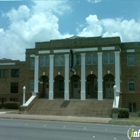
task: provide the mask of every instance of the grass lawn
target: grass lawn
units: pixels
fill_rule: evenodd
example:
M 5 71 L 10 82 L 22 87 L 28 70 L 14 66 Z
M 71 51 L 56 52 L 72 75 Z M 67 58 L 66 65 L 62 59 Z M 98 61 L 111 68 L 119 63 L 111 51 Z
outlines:
M 114 118 L 108 122 L 110 123 L 108 124 L 115 124 L 128 125 L 136 125 L 140 126 L 140 117 L 136 116 L 129 115 L 131 116 L 128 118 Z

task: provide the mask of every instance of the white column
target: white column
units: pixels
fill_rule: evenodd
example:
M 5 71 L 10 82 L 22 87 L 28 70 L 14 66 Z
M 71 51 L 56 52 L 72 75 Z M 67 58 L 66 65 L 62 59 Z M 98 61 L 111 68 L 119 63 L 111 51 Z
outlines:
M 54 55 L 49 55 L 50 59 L 49 67 L 50 65 L 49 70 L 49 100 L 53 100 L 54 98 Z
M 34 75 L 34 92 L 37 93 L 38 91 L 38 78 L 39 64 L 39 56 L 35 56 L 35 62 Z
M 85 81 L 86 83 L 85 77 L 86 73 L 85 72 L 85 53 L 81 53 L 81 100 L 85 100 L 86 99 L 85 86 Z
M 115 53 L 115 78 L 116 92 L 119 93 L 120 91 L 120 52 L 118 51 L 116 52 Z
M 102 52 L 99 52 L 98 55 L 98 100 L 103 100 L 103 85 L 102 72 Z
M 64 96 L 64 100 L 69 100 L 69 54 L 65 54 L 65 86 L 64 90 L 65 88 Z

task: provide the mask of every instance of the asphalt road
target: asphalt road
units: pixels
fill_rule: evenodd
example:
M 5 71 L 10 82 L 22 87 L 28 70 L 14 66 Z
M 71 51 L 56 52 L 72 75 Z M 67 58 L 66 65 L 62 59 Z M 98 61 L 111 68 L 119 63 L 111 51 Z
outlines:
M 129 126 L 114 125 L 102 124 L 95 124 L 83 123 L 63 122 L 50 122 L 44 121 L 28 120 L 4 119 L 0 119 L 0 140 L 128 140 L 127 135 L 127 130 L 131 127 Z M 140 129 L 140 127 L 135 127 L 135 129 Z M 138 138 L 133 138 L 136 139 Z

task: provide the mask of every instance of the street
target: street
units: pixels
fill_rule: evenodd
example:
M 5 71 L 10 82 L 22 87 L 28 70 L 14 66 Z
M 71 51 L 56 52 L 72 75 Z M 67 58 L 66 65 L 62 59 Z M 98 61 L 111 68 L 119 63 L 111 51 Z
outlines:
M 29 120 L 9 119 L 0 119 L 0 140 L 116 140 L 128 140 L 127 135 L 127 130 L 131 127 L 129 126 L 124 125 L 119 125 L 99 124 L 81 123 L 67 122 L 43 121 Z M 139 126 L 134 128 L 139 129 Z

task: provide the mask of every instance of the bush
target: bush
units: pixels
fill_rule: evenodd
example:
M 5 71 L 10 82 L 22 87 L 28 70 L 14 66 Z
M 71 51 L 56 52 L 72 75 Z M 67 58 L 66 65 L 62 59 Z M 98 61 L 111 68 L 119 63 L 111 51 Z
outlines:
M 140 109 L 137 113 L 140 118 Z
M 1 101 L 0 104 L 0 110 L 2 106 L 2 105 Z
M 118 118 L 129 118 L 129 109 L 127 108 L 119 108 L 118 111 Z
M 10 109 L 19 109 L 20 105 L 20 103 L 18 102 L 7 101 L 5 102 L 4 102 L 3 106 L 5 107 L 3 108 Z

